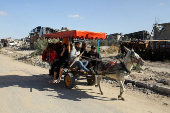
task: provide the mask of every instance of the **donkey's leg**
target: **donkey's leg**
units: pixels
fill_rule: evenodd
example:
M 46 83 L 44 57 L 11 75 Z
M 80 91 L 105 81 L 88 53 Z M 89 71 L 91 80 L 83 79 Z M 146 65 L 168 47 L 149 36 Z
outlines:
M 95 84 L 97 84 L 98 75 L 95 75 Z
M 117 81 L 120 86 L 120 95 L 119 93 L 118 98 L 122 97 L 121 96 L 122 88 L 120 80 L 117 80 Z
M 124 84 L 124 80 L 119 80 L 120 88 L 120 95 L 118 95 L 118 98 L 122 98 L 120 99 L 125 100 L 122 96 L 123 92 L 125 91 Z
M 99 86 L 100 93 L 103 95 L 103 93 L 101 89 L 100 82 L 103 76 L 104 75 L 98 75 L 97 80 L 97 85 L 94 86 L 97 87 Z
M 98 87 L 103 76 L 104 75 L 97 75 L 96 79 L 97 77 L 96 81 L 97 79 L 95 87 Z M 96 75 L 95 74 L 95 76 L 96 76 Z
M 103 94 L 103 93 L 101 89 L 100 82 L 99 84 L 99 89 L 101 93 L 102 96 Z
M 122 98 L 120 99 L 125 100 L 122 96 L 124 91 L 125 91 L 124 84 L 124 80 L 120 80 L 119 83 L 120 81 L 120 95 L 118 95 L 118 98 Z

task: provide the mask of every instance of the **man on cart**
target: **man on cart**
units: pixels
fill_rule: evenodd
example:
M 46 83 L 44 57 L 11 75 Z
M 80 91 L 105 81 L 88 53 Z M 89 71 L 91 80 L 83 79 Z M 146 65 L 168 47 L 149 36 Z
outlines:
M 100 52 L 99 54 L 96 50 L 96 46 L 92 45 L 91 48 L 92 49 L 88 52 L 88 56 L 91 60 L 89 63 L 89 65 L 91 69 L 95 69 L 97 65 L 100 61 L 97 60 L 102 60 L 102 58 L 100 54 Z
M 87 59 L 88 55 L 87 48 L 87 44 L 88 43 L 84 42 L 83 41 L 82 46 L 80 53 L 84 52 L 83 53 L 81 58 L 83 59 L 81 60 L 87 60 L 88 58 Z
M 75 44 L 75 48 L 73 45 L 71 50 L 70 53 L 70 63 L 72 64 L 74 61 L 74 65 L 73 63 L 72 68 L 80 68 L 80 71 L 83 72 L 84 71 L 89 72 L 89 69 L 86 68 L 87 64 L 88 66 L 88 61 L 86 60 L 80 61 L 80 59 L 78 58 L 77 57 L 79 57 L 80 54 L 80 48 L 81 50 L 80 46 L 80 42 L 76 42 Z M 77 61 L 75 61 L 76 59 L 77 58 Z

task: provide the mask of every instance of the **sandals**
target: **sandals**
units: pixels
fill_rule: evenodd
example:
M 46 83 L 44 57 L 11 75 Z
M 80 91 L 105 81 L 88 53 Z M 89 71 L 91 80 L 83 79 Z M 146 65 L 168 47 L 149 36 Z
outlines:
M 57 83 L 60 83 L 60 80 L 57 80 Z
M 49 83 L 59 83 L 61 81 L 57 80 L 53 80 L 49 81 Z

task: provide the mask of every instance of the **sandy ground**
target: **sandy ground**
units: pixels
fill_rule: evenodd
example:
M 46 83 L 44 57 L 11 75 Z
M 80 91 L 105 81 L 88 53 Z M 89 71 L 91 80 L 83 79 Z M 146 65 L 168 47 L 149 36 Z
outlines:
M 43 112 L 41 113 L 56 112 L 75 113 L 79 112 L 84 113 L 88 112 L 97 113 L 102 112 L 113 113 L 170 113 L 170 98 L 162 95 L 153 94 L 151 95 L 147 95 L 137 90 L 127 89 L 123 95 L 126 101 L 118 100 L 117 96 L 119 93 L 119 87 L 113 87 L 111 84 L 103 82 L 102 87 L 104 95 L 100 95 L 98 89 L 93 86 L 87 86 L 86 81 L 82 80 L 77 81 L 77 89 L 74 88 L 70 90 L 65 88 L 63 80 L 58 84 L 49 84 L 48 81 L 51 78 L 45 74 L 48 74 L 48 70 L 43 68 L 26 64 L 16 61 L 11 58 L 4 55 L 0 54 L 0 103 L 0 113 L 28 113 Z
M 26 55 L 28 55 L 36 51 L 34 50 L 21 50 L 23 51 L 19 50 L 15 50 L 9 47 L 6 47 L 1 49 L 3 51 L 7 51 L 14 52 Z
M 164 71 L 165 72 L 169 72 L 170 74 L 170 62 L 165 62 L 155 61 L 157 62 L 146 61 L 143 67 L 143 69 L 148 68 L 149 68 L 156 71 L 160 72 Z

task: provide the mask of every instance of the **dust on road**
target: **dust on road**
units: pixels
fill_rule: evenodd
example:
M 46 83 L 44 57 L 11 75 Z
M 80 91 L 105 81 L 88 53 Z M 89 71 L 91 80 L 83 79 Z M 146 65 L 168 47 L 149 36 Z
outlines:
M 103 112 L 118 113 L 122 113 L 120 112 L 129 113 L 135 112 L 142 113 L 170 113 L 170 99 L 167 97 L 161 98 L 156 97 L 159 95 L 146 95 L 140 92 L 135 92 L 127 89 L 124 94 L 126 101 L 117 100 L 117 96 L 119 93 L 119 87 L 114 87 L 107 83 L 102 83 L 102 88 L 105 95 L 100 95 L 98 89 L 93 86 L 87 86 L 85 80 L 77 81 L 78 90 L 74 88 L 70 90 L 64 87 L 64 82 L 62 81 L 58 84 L 49 84 L 47 81 L 51 79 L 45 74 L 48 74 L 48 70 L 43 68 L 22 63 L 0 54 L 0 102 L 1 100 L 0 107 L 0 112 L 5 113 L 20 113 L 42 112 L 42 113 L 55 112 L 75 113 L 79 112 L 88 113 L 86 112 L 95 113 Z M 163 103 L 167 103 L 166 105 Z

